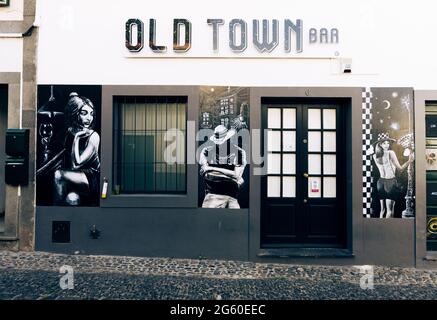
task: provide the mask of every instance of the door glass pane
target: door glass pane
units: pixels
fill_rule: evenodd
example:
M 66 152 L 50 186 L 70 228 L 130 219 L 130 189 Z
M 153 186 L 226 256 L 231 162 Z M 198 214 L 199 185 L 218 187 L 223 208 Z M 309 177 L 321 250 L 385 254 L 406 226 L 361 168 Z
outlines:
M 295 129 L 296 127 L 296 109 L 293 108 L 283 109 L 283 128 L 286 129 Z
M 286 198 L 295 198 L 296 196 L 296 185 L 295 177 L 283 177 L 283 197 Z
M 324 155 L 323 158 L 324 158 L 323 162 L 324 174 L 335 175 L 336 173 L 336 155 Z
M 280 174 L 281 156 L 280 154 L 268 154 L 268 174 Z
M 308 129 L 321 129 L 321 110 L 319 109 L 308 109 Z
M 269 108 L 268 111 L 268 128 L 281 128 L 281 109 L 279 108 Z
M 280 197 L 280 188 L 281 178 L 279 177 L 268 177 L 268 189 L 267 194 L 268 192 L 268 197 Z
M 309 198 L 321 198 L 321 178 L 319 177 L 310 177 L 308 180 L 308 192 Z
M 323 179 L 325 180 L 324 181 L 323 194 L 324 198 L 335 198 L 336 196 L 336 178 L 334 177 L 327 177 Z
M 296 135 L 295 131 L 284 131 L 283 134 L 283 151 L 293 152 L 296 151 Z
M 323 112 L 323 128 L 326 129 L 336 129 L 336 109 L 324 109 Z
M 296 155 L 294 154 L 284 154 L 283 157 L 283 173 L 286 174 L 295 174 L 296 172 Z
M 320 152 L 321 150 L 321 132 L 308 132 L 308 151 L 311 152 Z
M 323 139 L 324 139 L 323 143 L 324 145 L 324 149 L 323 147 L 324 152 L 336 152 L 336 132 L 324 132 L 323 135 Z
M 318 155 L 310 154 L 308 156 L 308 173 L 311 175 L 316 175 L 321 174 L 321 155 L 317 154 Z
M 269 131 L 268 134 L 268 151 L 281 151 L 281 132 L 279 131 Z

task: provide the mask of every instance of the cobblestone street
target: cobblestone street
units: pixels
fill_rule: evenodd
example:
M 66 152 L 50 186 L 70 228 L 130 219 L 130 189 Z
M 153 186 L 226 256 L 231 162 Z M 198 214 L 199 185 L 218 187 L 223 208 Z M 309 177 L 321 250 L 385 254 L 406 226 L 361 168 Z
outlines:
M 277 264 L 258 264 L 246 262 L 199 260 L 178 260 L 174 259 L 75 255 L 73 256 L 43 253 L 24 253 L 0 252 L 0 298 L 9 300 L 38 299 L 56 300 L 61 299 L 135 299 L 143 300 L 158 299 L 221 299 L 225 300 L 236 299 L 266 299 L 297 300 L 320 299 L 326 300 L 337 299 L 437 299 L 437 270 L 424 270 L 374 267 L 374 290 L 362 290 L 359 283 L 362 276 L 358 267 L 339 267 L 301 266 Z M 59 270 L 64 265 L 71 266 L 74 271 L 74 290 L 61 290 L 59 283 L 62 275 Z

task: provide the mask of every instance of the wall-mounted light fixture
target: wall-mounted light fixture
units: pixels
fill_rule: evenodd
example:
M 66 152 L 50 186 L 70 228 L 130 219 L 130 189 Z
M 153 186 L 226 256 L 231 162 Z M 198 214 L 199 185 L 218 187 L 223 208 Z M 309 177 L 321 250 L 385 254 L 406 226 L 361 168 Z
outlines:
M 340 63 L 341 73 L 346 73 L 344 74 L 351 73 L 352 73 L 352 59 L 348 58 L 342 58 L 341 60 L 340 58 Z
M 101 231 L 98 229 L 97 229 L 96 225 L 93 225 L 90 230 L 90 237 L 93 239 L 98 239 L 100 237 Z
M 6 184 L 14 186 L 24 185 L 28 185 L 29 181 L 29 136 L 30 132 L 29 129 L 8 129 L 6 133 L 6 145 L 5 149 L 7 157 L 5 164 L 5 180 Z

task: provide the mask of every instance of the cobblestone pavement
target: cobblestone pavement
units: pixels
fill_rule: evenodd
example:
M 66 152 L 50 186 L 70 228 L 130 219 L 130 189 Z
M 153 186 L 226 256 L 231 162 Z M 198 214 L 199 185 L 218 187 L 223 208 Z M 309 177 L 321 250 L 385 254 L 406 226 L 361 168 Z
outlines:
M 0 299 L 149 299 L 203 299 L 212 300 L 220 297 L 225 300 L 267 299 L 296 300 L 319 299 L 327 300 L 338 299 L 437 299 L 437 270 L 426 270 L 374 267 L 374 290 L 364 290 L 360 288 L 361 273 L 358 267 L 300 266 L 279 264 L 259 264 L 247 262 L 204 260 L 184 260 L 161 258 L 148 258 L 101 256 L 65 255 L 42 253 L 28 253 L 0 252 Z M 66 265 L 73 267 L 74 273 L 74 290 L 61 290 L 59 283 L 62 276 L 59 272 L 60 267 Z

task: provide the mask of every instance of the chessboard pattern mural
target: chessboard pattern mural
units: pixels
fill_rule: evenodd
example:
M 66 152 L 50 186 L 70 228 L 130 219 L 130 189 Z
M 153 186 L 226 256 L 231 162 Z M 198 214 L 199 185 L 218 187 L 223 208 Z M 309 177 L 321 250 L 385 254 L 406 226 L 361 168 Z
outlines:
M 414 168 L 414 154 L 415 150 L 414 135 L 414 119 L 413 90 L 409 88 L 364 88 L 362 96 L 362 107 L 363 169 L 363 215 L 367 218 L 414 218 L 415 214 L 414 193 L 414 181 L 415 177 Z

